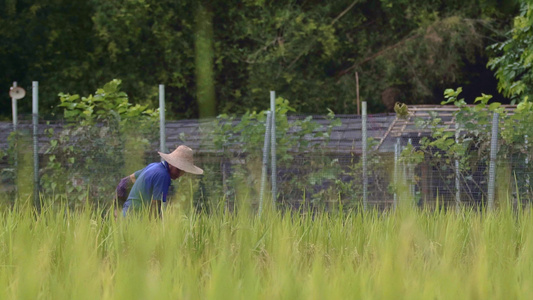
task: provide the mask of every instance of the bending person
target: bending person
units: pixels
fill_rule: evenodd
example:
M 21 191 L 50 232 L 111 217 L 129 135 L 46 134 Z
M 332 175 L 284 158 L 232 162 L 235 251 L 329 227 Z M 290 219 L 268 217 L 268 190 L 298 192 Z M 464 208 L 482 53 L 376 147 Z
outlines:
M 123 206 L 123 214 L 125 217 L 130 210 L 150 209 L 152 213 L 157 212 L 157 215 L 161 213 L 162 202 L 166 202 L 168 192 L 171 181 L 181 177 L 185 172 L 198 175 L 203 174 L 203 170 L 194 165 L 193 154 L 193 150 L 187 146 L 181 145 L 175 149 L 172 153 L 168 154 L 158 152 L 164 161 L 150 164 L 142 170 L 135 180 L 127 199 Z

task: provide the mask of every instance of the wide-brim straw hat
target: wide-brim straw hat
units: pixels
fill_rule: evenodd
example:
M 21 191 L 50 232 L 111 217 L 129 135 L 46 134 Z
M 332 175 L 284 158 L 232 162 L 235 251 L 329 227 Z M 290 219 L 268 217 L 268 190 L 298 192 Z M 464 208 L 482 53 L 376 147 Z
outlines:
M 169 154 L 158 152 L 161 157 L 171 165 L 179 169 L 189 173 L 198 175 L 203 174 L 203 170 L 200 168 L 194 165 L 193 153 L 193 149 L 183 145 L 179 145 L 173 152 Z

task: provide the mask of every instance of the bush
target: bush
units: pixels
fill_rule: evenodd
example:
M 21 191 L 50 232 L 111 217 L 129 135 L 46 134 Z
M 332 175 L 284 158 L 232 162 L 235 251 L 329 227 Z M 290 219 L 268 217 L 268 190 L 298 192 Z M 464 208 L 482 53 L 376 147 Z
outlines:
M 110 183 L 117 182 L 124 174 L 127 158 L 134 157 L 134 160 L 142 160 L 144 151 L 149 144 L 157 128 L 156 124 L 159 114 L 159 110 L 152 110 L 140 105 L 133 105 L 129 103 L 127 94 L 119 90 L 121 81 L 115 79 L 98 89 L 95 94 L 87 97 L 60 93 L 60 107 L 64 108 L 64 118 L 67 124 L 61 132 L 56 134 L 51 128 L 46 132 L 51 136 L 46 163 L 41 181 L 42 188 L 46 194 L 54 195 L 54 199 L 58 199 L 59 195 L 66 194 L 69 201 L 69 205 L 74 207 L 88 199 L 96 204 L 103 204 L 110 201 L 113 196 L 115 185 Z

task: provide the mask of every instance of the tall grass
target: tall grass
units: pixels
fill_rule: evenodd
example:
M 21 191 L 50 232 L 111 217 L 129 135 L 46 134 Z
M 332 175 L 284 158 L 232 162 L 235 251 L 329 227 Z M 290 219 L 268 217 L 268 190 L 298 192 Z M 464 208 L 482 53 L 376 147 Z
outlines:
M 131 216 L 125 219 L 104 218 L 99 210 L 89 209 L 74 212 L 45 205 L 39 215 L 26 206 L 2 210 L 0 221 L 0 299 L 336 299 L 532 299 L 533 295 L 533 220 L 531 210 L 517 212 L 507 209 L 482 214 L 472 211 L 422 211 L 410 208 L 385 213 L 371 212 L 300 214 L 265 213 L 259 218 L 243 209 L 237 213 L 217 212 L 210 215 L 183 212 L 169 205 L 163 219 L 152 219 L 144 215 Z

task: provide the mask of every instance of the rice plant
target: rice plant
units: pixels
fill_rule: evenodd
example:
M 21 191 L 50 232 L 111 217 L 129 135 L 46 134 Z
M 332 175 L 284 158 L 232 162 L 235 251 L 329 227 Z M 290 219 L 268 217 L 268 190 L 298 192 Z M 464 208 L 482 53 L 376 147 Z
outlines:
M 98 209 L 88 207 L 73 212 L 61 206 L 44 205 L 38 214 L 29 206 L 21 205 L 2 209 L 0 221 L 0 299 L 408 299 L 529 299 L 533 297 L 533 221 L 531 209 L 515 212 L 508 208 L 485 213 L 464 209 L 460 211 L 420 210 L 409 207 L 387 212 L 367 211 L 337 212 L 309 214 L 266 211 L 260 218 L 248 209 L 229 212 L 222 210 L 207 214 L 185 211 L 179 206 L 169 206 L 160 220 L 143 214 L 114 219 Z

